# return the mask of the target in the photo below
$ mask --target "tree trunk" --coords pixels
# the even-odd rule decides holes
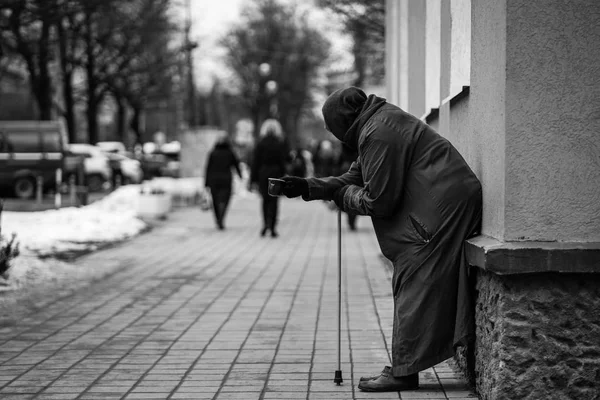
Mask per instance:
[[[42,25],[42,30],[39,42],[39,50],[37,60],[31,52],[27,51],[27,45],[23,44],[20,47],[21,53],[26,62],[29,74],[32,92],[35,98],[38,108],[39,113],[38,118],[41,120],[52,120],[52,91],[51,78],[48,70],[49,52],[49,43],[50,28],[48,23],[44,21]]]
[[[90,10],[86,10],[85,17],[85,27],[86,25],[84,40],[85,40],[86,52],[87,98],[87,105],[86,114],[88,129],[88,143],[95,144],[98,140],[98,123],[97,119],[98,103],[97,89],[98,83],[95,74],[95,60],[93,39],[93,35],[92,31],[93,27],[92,20],[92,14]]]
[[[60,64],[63,80],[63,85],[64,111],[69,141],[71,144],[77,141],[76,133],[76,119],[74,107],[75,105],[73,93],[73,85],[72,81],[73,73],[72,68],[68,60],[68,35],[63,24],[63,20],[60,20],[57,25],[58,36],[60,56]]]
[[[136,105],[132,105],[133,110],[133,114],[130,123],[130,128],[134,131],[136,138],[136,143],[142,143],[143,136],[143,132],[141,132],[141,124],[142,110],[140,106]]]
[[[367,71],[366,52],[365,52],[367,37],[365,30],[365,26],[360,22],[354,22],[352,31],[353,35],[353,42],[352,52],[354,56],[354,66],[358,76],[354,82],[354,86],[361,87],[365,84]]]
[[[116,126],[116,136],[121,142],[126,143],[127,141],[126,133],[127,131],[126,126],[127,110],[125,101],[121,95],[114,95],[115,101],[117,105]]]

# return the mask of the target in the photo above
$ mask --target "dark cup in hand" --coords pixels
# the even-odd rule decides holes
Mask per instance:
[[[268,178],[268,194],[275,197],[283,195],[282,194],[283,188],[285,184],[285,181],[280,179],[274,178]]]

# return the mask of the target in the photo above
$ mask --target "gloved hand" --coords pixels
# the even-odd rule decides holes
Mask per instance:
[[[286,197],[291,198],[302,196],[308,196],[309,192],[307,180],[303,178],[292,176],[286,176],[286,177],[279,178],[285,181],[285,183],[282,192]]]
[[[349,188],[349,184],[338,189],[334,192],[333,197],[332,199],[340,210],[344,210],[343,205],[344,207],[344,197],[346,192]]]

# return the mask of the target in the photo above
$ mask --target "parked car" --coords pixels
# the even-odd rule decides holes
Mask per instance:
[[[96,143],[96,146],[100,147],[104,152],[111,153],[116,153],[123,154],[126,152],[126,148],[124,144],[124,143],[117,141],[101,141]]]
[[[121,184],[139,183],[143,180],[144,176],[140,161],[131,158],[124,154],[118,153],[104,153],[108,156],[113,174],[113,184],[116,184],[116,178],[119,177]]]
[[[164,155],[166,157],[167,161],[165,165],[161,170],[161,175],[168,177],[180,177],[180,158],[181,146],[179,141],[174,141],[165,144],[161,147],[159,153]]]
[[[62,168],[64,154],[68,141],[64,126],[57,121],[0,121],[0,186],[4,189],[11,189],[17,198],[34,198],[38,177],[43,181],[43,190],[54,189],[56,185],[56,170]]]
[[[90,191],[95,192],[100,191],[111,185],[112,174],[112,170],[110,166],[110,161],[108,157],[99,147],[88,144],[69,144],[69,152],[73,155],[84,156],[84,168],[86,177],[87,185]]]

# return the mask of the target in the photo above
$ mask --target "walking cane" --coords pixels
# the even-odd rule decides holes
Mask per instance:
[[[341,225],[342,213],[341,209],[338,209],[338,219],[337,223],[338,231],[338,333],[337,352],[338,368],[335,372],[334,382],[339,386],[343,381],[341,367],[341,315],[342,311],[341,310],[342,306],[341,303],[342,281],[341,277],[342,271],[342,245],[342,238]]]

